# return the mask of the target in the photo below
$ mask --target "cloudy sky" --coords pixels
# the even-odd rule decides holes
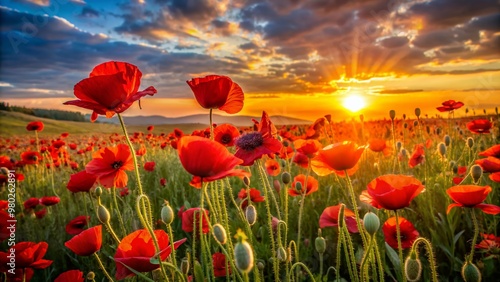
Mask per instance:
[[[424,113],[434,115],[442,101],[452,99],[463,101],[470,110],[492,110],[500,101],[500,6],[497,0],[432,0],[428,1],[378,0],[145,0],[122,1],[60,0],[0,0],[1,43],[0,90],[2,100],[18,105],[71,110],[81,110],[72,106],[63,106],[62,102],[73,99],[73,85],[87,76],[95,65],[109,60],[126,61],[137,65],[144,74],[140,89],[153,85],[158,89],[157,95],[142,100],[142,111],[135,105],[125,114],[177,116],[206,112],[194,100],[185,80],[209,74],[228,75],[243,88],[246,95],[242,114],[257,115],[264,109],[272,115],[285,115],[313,120],[325,114],[331,114],[337,119],[349,118],[353,114],[341,106],[345,98],[356,95],[363,99],[367,107],[361,111],[368,118],[385,117],[390,109],[396,109],[398,114],[412,114],[415,107],[421,107]]]

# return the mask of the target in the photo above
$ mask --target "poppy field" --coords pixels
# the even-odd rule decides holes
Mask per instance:
[[[69,110],[79,107],[92,111],[91,121],[118,116],[121,133],[44,134],[44,123],[35,119],[26,125],[26,135],[1,137],[0,260],[1,281],[383,281],[494,281],[500,273],[500,206],[500,137],[498,112],[468,117],[463,102],[451,100],[445,101],[429,114],[417,108],[410,114],[387,109],[387,118],[375,121],[361,115],[356,120],[336,122],[334,115],[321,116],[309,125],[275,125],[264,108],[260,120],[249,121],[252,126],[242,127],[212,123],[212,113],[238,114],[244,106],[245,90],[227,76],[213,75],[190,79],[187,83],[200,107],[206,109],[207,128],[190,132],[178,128],[170,132],[161,132],[151,125],[135,132],[131,132],[121,117],[133,104],[156,94],[154,86],[140,86],[142,73],[136,66],[123,62],[106,62],[95,67],[87,78],[75,83],[73,100],[65,102]]]

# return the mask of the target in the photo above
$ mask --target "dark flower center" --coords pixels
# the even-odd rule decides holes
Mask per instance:
[[[236,146],[246,151],[251,151],[257,148],[263,144],[264,140],[260,132],[251,132],[253,133],[248,133],[244,135],[237,139]]]
[[[224,134],[221,139],[221,143],[225,144],[229,144],[232,140],[232,135],[230,134]]]
[[[113,162],[111,166],[112,166],[113,169],[118,169],[123,166],[123,162],[121,161],[116,161],[114,162]]]

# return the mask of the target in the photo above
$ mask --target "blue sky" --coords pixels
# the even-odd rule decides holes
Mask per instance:
[[[422,107],[435,108],[444,99],[468,99],[472,108],[491,108],[499,102],[500,76],[500,15],[497,0],[363,1],[321,0],[157,0],[123,1],[57,0],[1,0],[0,5],[1,20],[0,91],[3,101],[30,106],[63,108],[61,103],[72,98],[72,86],[87,76],[95,65],[109,60],[126,61],[137,65],[143,72],[142,88],[152,85],[159,89],[147,113],[141,112],[136,107],[128,114],[159,114],[173,116],[203,112],[192,100],[192,94],[184,81],[194,77],[215,73],[229,76],[241,85],[246,95],[246,106],[243,113],[257,115],[262,110],[283,114],[312,117],[312,113],[326,114],[349,95],[362,95],[369,105],[397,106],[398,101],[410,108],[409,100],[422,97]],[[371,115],[380,115],[372,106]]]

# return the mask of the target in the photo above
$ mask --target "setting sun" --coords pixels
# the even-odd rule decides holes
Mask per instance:
[[[358,95],[349,95],[344,99],[343,106],[347,109],[352,112],[356,112],[364,108],[366,105],[364,98]]]

